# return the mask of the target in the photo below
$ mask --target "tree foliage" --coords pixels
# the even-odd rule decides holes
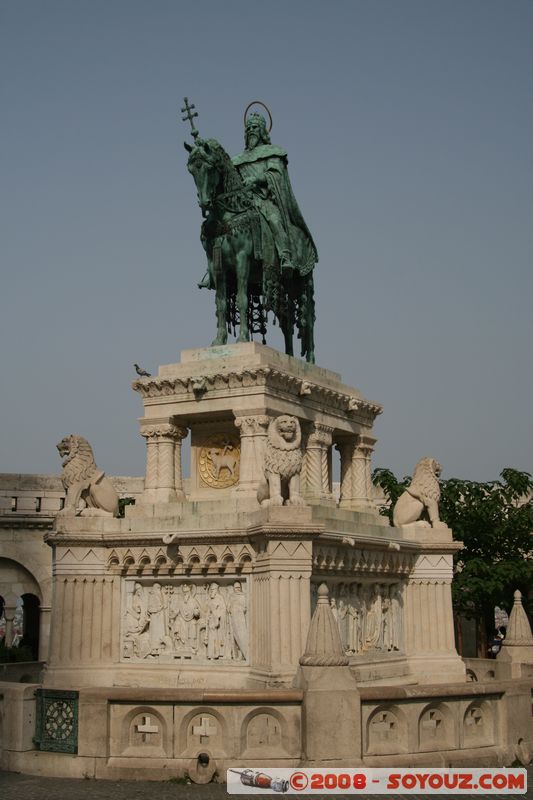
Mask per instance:
[[[456,613],[469,617],[482,617],[493,627],[493,609],[497,605],[511,611],[514,590],[520,589],[525,598],[533,583],[533,479],[529,473],[507,468],[501,472],[499,480],[483,483],[452,478],[441,483],[440,517],[452,529],[454,538],[465,545],[455,556],[455,576],[452,586],[453,600]],[[408,476],[399,481],[389,469],[376,469],[373,474],[373,483],[383,489],[389,502],[381,511],[392,519],[392,509],[399,496],[411,482]]]

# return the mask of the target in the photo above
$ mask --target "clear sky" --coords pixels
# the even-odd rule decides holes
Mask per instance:
[[[158,365],[177,361],[181,349],[209,345],[215,334],[214,293],[195,288],[206,267],[199,237],[201,218],[182,143],[189,136],[179,112],[185,94],[197,105],[200,135],[217,138],[232,155],[243,148],[242,115],[249,100],[262,99],[274,113],[273,142],[288,149],[293,189],[319,249],[320,261],[315,271],[317,364],[341,372],[344,380],[385,406],[375,428],[379,439],[374,464],[409,474],[420,456],[432,455],[444,464],[444,476],[491,480],[507,465],[533,472],[532,298],[533,294],[533,4],[528,0],[311,0],[184,3],[174,0],[3,0],[0,5],[0,196],[1,260],[0,335],[1,361],[0,472],[60,472],[55,443],[69,432],[83,434],[93,445],[98,465],[111,474],[142,474],[145,442],[137,434],[142,401],[131,389],[134,360],[155,373]],[[268,343],[280,346],[276,328]]]

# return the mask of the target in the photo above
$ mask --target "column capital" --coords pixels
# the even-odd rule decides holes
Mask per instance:
[[[322,423],[318,422],[314,422],[308,437],[308,447],[329,447],[332,443],[333,428]]]
[[[260,414],[258,415],[245,415],[237,416],[234,421],[235,426],[239,429],[241,437],[262,435],[261,434],[266,435],[270,421],[270,417],[268,415]]]
[[[377,439],[371,436],[363,434],[358,434],[355,447],[359,451],[366,456],[373,452]]]
[[[356,436],[352,436],[351,438],[344,438],[338,441],[334,444],[334,448],[343,456],[348,456],[352,453],[356,446]]]
[[[143,424],[139,434],[148,440],[154,440],[169,439],[175,441],[180,441],[186,437],[188,433],[188,429],[173,423],[168,422],[166,423]]]

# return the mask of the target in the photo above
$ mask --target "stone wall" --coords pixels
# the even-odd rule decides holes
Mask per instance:
[[[198,773],[198,754],[208,753],[212,778],[215,771],[224,778],[228,767],[294,767],[308,764],[305,754],[312,737],[321,736],[320,730],[303,731],[305,692],[299,690],[251,691],[223,691],[151,689],[81,689],[76,703],[79,731],[76,756],[37,750],[31,738],[35,735],[35,690],[40,687],[0,683],[0,768],[44,775],[158,780]],[[446,687],[377,687],[354,691],[353,715],[354,735],[345,756],[330,766],[441,766],[445,767],[510,765],[517,758],[525,761],[533,751],[533,728],[530,705],[533,682],[495,681],[485,684],[457,684]],[[56,722],[60,708],[51,710]]]
[[[43,540],[44,534],[52,529],[56,515],[64,505],[65,492],[59,475],[3,473],[0,477],[0,595],[3,599],[6,623],[6,640],[9,645],[12,640],[11,627],[16,608],[23,594],[32,594],[38,599],[40,611],[40,626],[39,659],[47,660],[52,599],[52,549]],[[144,487],[144,478],[115,476],[111,480],[120,497],[140,497]]]

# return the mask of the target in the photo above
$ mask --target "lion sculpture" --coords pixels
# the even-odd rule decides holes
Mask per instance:
[[[76,435],[69,435],[56,445],[63,462],[62,482],[67,494],[64,509],[59,513],[74,515],[80,513],[88,516],[92,515],[111,514],[118,517],[118,496],[112,484],[103,471],[98,469],[95,463],[92,449],[90,445],[83,437]],[[86,503],[87,508],[79,511],[78,506],[81,499]]]
[[[257,496],[259,503],[263,506],[280,506],[284,504],[291,505],[303,505],[304,501],[300,493],[300,473],[302,468],[301,433],[300,425],[297,418],[283,414],[270,422],[268,433],[264,464],[265,481],[258,487]]]
[[[445,523],[440,521],[438,504],[440,499],[440,487],[438,479],[442,470],[441,466],[434,458],[424,457],[417,463],[410,486],[400,496],[393,510],[393,525],[397,527],[413,524],[423,527],[429,527],[438,528],[447,527]]]

